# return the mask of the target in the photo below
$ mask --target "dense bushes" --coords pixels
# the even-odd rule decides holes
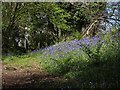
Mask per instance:
[[[75,85],[75,87],[96,87],[101,88],[103,87],[108,88],[115,87],[119,87],[120,79],[120,63],[119,61],[120,57],[119,52],[120,54],[120,46],[119,41],[120,43],[120,37],[117,33],[117,35],[112,35],[113,32],[108,33],[108,34],[101,37],[99,37],[100,39],[96,41],[96,45],[92,39],[89,43],[80,44],[82,43],[79,40],[79,48],[75,49],[76,50],[71,51],[66,54],[62,51],[60,51],[56,48],[57,46],[51,47],[57,49],[56,53],[57,53],[56,55],[59,55],[63,53],[62,58],[61,56],[57,57],[53,57],[55,54],[52,57],[50,53],[49,55],[46,59],[44,54],[44,60],[41,61],[44,68],[50,73],[56,75],[63,75],[65,78],[70,79],[75,79],[82,83],[80,84],[82,85]],[[50,51],[49,47],[47,50],[51,53],[52,49]],[[95,37],[91,39],[98,38],[98,37]],[[59,48],[60,46],[58,44]],[[74,45],[75,47],[75,42]],[[48,56],[48,51],[47,54]],[[83,41],[82,39],[81,41]],[[87,41],[89,41],[88,39]],[[69,49],[68,50],[69,52]],[[42,60],[42,57],[41,58]]]

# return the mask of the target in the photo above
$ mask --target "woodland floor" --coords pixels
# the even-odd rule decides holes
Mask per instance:
[[[66,84],[68,84],[67,81],[68,83],[68,80],[65,79],[61,77],[50,75],[48,74],[44,71],[43,71],[39,68],[34,67],[33,69],[33,67],[31,68],[22,69],[18,68],[13,68],[13,67],[11,68],[5,65],[2,66],[3,70],[2,73],[3,71],[2,75],[3,73],[2,77],[3,81],[2,79],[2,88],[3,90],[16,89],[14,90],[19,89],[24,89],[26,90],[26,88],[30,90],[33,88],[53,88],[58,87],[60,88],[65,86],[66,88]],[[70,80],[69,83],[71,82],[72,84],[72,81],[71,81]]]

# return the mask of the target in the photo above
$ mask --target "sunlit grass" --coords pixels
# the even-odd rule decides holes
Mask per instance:
[[[3,59],[3,61],[4,65],[5,65],[10,68],[13,67],[17,69],[20,68],[30,68],[35,67],[35,65],[39,67],[40,65],[40,59],[39,61],[37,57],[38,53],[36,54],[37,53],[33,54],[35,53],[31,54],[28,54],[20,56],[5,56]],[[39,54],[40,56],[40,53]]]

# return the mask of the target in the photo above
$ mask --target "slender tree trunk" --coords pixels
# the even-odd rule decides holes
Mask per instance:
[[[58,36],[60,40],[61,34],[61,29],[58,29]]]

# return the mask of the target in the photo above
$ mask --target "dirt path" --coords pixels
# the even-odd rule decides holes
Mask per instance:
[[[44,75],[45,77],[44,73],[42,76],[42,73],[37,70],[30,70],[22,69],[20,70],[3,70],[3,88],[17,88],[18,85],[20,87],[18,88],[32,87],[30,85],[35,83],[37,79],[41,77],[42,79]],[[30,86],[27,86],[28,85]]]
[[[26,69],[15,69],[7,70],[5,66],[3,66],[3,82],[2,80],[3,86],[3,90],[7,90],[11,88],[14,89],[12,88],[18,89],[23,88],[21,89],[29,88],[27,89],[36,88],[44,88],[49,87],[47,88],[51,87],[50,88],[58,85],[58,86],[62,84],[64,85],[64,84],[67,80],[64,79],[56,76],[53,76],[49,75],[45,72],[41,71],[41,70],[36,68]],[[60,81],[61,83],[61,84],[59,83]]]

